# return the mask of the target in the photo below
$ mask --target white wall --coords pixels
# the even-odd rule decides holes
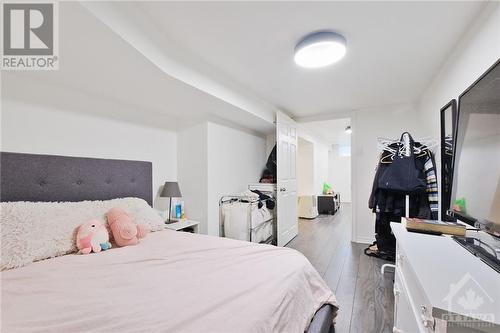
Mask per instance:
[[[310,142],[301,138],[298,139],[297,164],[297,191],[299,196],[304,195],[311,195],[318,193],[314,189],[314,145]]]
[[[200,222],[200,233],[219,236],[219,198],[224,195],[236,195],[248,189],[248,184],[258,182],[266,162],[266,138],[226,126],[210,122],[202,123],[179,131],[178,142],[178,173],[179,183],[185,204],[185,210],[187,218],[196,220]]]
[[[299,140],[304,140],[311,143],[313,152],[312,156],[313,158],[313,177],[310,192],[304,194],[321,194],[323,187],[323,183],[329,179],[329,147],[327,143],[309,131],[304,125],[305,124],[298,123],[298,134]],[[298,180],[299,182],[302,180]]]
[[[207,174],[207,153],[208,148],[207,141],[207,122],[195,125],[189,128],[178,131],[178,155],[177,159],[178,171],[178,179],[179,185],[183,198],[186,217],[193,220],[200,222],[200,233],[207,234],[207,197],[208,193]]]
[[[377,159],[376,136],[397,137],[403,130],[408,130],[416,137],[428,136],[439,139],[439,109],[453,98],[458,98],[459,94],[471,84],[500,57],[500,3],[490,3],[454,50],[432,82],[422,96],[418,104],[414,106],[410,105],[397,107],[362,110],[353,114],[352,158],[353,188],[353,240],[361,242],[372,242],[374,233],[374,216],[367,207]],[[439,152],[437,166],[439,171]]]
[[[422,137],[423,132],[420,125],[416,105],[399,105],[401,106],[367,109],[361,110],[353,113],[352,118],[352,149],[351,153],[352,169],[352,180],[353,238],[355,242],[368,243],[374,240],[374,226],[375,216],[368,207],[368,202],[371,191],[379,154],[377,146],[377,137],[384,137],[398,139],[403,131],[409,131],[415,139]]]
[[[472,26],[444,64],[440,71],[421,97],[419,111],[422,123],[427,131],[427,134],[438,138],[440,134],[439,123],[439,109],[452,99],[456,98],[496,61],[500,58],[500,3],[494,2],[487,5],[485,9]]]
[[[339,146],[334,144],[329,153],[329,182],[335,192],[339,192],[341,196],[341,202],[351,202],[351,156],[340,156],[339,151]]]
[[[266,139],[246,132],[213,123],[203,123],[175,132],[84,114],[53,109],[17,101],[3,99],[2,103],[1,124],[1,150],[4,151],[86,157],[109,158],[151,161],[153,165],[153,188],[155,197],[155,207],[163,210],[168,207],[168,199],[156,197],[164,182],[178,180],[185,205],[186,217],[201,221],[200,232],[218,236],[219,215],[218,210],[218,201],[221,195],[230,194],[237,194],[247,189],[249,183],[258,182],[266,161]]]
[[[254,135],[214,123],[210,122],[207,125],[207,169],[208,199],[207,206],[208,208],[207,231],[209,235],[219,235],[219,200],[222,195],[238,194],[248,189],[248,184],[258,182],[266,163],[266,138]]]
[[[164,181],[175,181],[177,177],[177,136],[175,132],[89,115],[60,110],[3,98],[2,100],[1,151],[19,152],[41,154],[55,154],[69,156],[140,160],[153,162],[153,190],[155,198],[154,206],[161,209],[165,209],[165,199],[156,197]]]
[[[314,181],[313,194],[321,194],[323,189],[323,184],[328,181],[329,177],[329,147],[326,145],[315,141],[314,146]]]
[[[433,81],[422,95],[419,107],[420,120],[428,136],[440,139],[440,108],[454,98],[458,99],[459,95],[486,71],[494,62],[500,58],[500,5],[497,1],[488,4],[482,13],[470,28],[437,74]],[[437,148],[436,161],[439,180],[441,167],[440,160],[440,150]],[[439,190],[442,185],[438,181]],[[441,207],[438,214],[441,215]]]
[[[154,207],[164,210],[168,207],[168,199],[158,197],[158,193],[165,181],[178,181],[183,197],[187,217],[201,222],[200,232],[218,235],[218,200],[222,194],[237,194],[247,189],[249,183],[258,182],[266,161],[266,138],[213,123],[203,123],[175,132],[84,114],[59,110],[12,100],[4,99],[2,103],[1,124],[1,150],[4,151],[86,157],[109,158],[151,161],[153,165],[153,189],[155,197]]]

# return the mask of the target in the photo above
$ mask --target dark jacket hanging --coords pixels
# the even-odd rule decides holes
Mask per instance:
[[[394,258],[395,252],[395,240],[390,228],[390,222],[401,222],[401,217],[405,216],[406,210],[406,195],[409,195],[409,217],[416,217],[424,219],[437,219],[437,181],[435,175],[435,164],[432,152],[423,145],[414,141],[408,133],[410,137],[410,156],[402,156],[400,152],[402,141],[390,145],[390,150],[382,151],[373,183],[372,190],[369,200],[369,207],[376,213],[375,236],[378,250],[385,254],[387,258]],[[414,155],[415,147],[419,148],[420,154]],[[396,150],[396,154],[390,152]]]

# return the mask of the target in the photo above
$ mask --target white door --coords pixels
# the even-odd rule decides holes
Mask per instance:
[[[278,246],[284,246],[298,234],[297,199],[296,162],[297,148],[297,127],[295,122],[290,118],[284,114],[278,112],[276,116],[277,160],[277,238]]]

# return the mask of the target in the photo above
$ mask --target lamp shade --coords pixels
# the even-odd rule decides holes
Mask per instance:
[[[160,197],[182,197],[179,186],[177,182],[165,182],[163,189],[160,195]]]

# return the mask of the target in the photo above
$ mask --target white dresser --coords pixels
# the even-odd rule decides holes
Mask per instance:
[[[396,268],[394,288],[395,302],[394,327],[393,332],[415,333],[422,332],[500,332],[500,274],[488,266],[457,243],[450,236],[436,236],[407,232],[403,224],[391,223],[391,227],[397,240]]]

